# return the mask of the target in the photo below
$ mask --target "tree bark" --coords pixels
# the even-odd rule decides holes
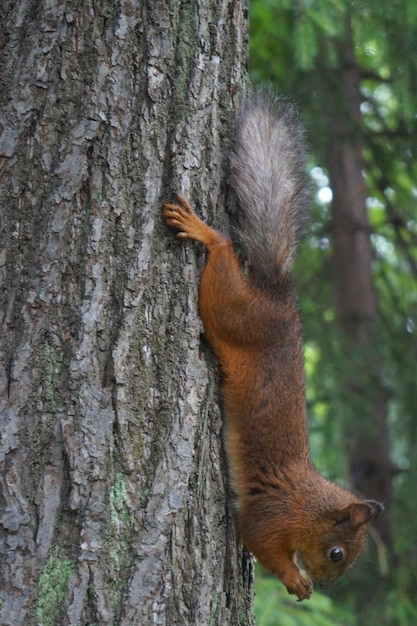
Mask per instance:
[[[371,232],[367,214],[367,192],[363,174],[365,167],[363,156],[362,127],[360,108],[360,71],[356,61],[351,31],[348,24],[346,39],[339,44],[341,70],[337,75],[338,84],[333,101],[328,161],[331,188],[333,192],[332,219],[334,278],[334,288],[341,329],[344,335],[343,349],[346,356],[344,376],[345,393],[343,400],[351,413],[345,427],[350,442],[349,449],[350,472],[354,487],[366,497],[377,499],[389,505],[393,494],[392,478],[396,470],[390,459],[390,448],[387,421],[387,409],[388,395],[382,381],[378,351],[378,347],[375,343],[375,328],[377,321],[377,302],[373,286]],[[392,536],[389,514],[387,512],[374,523],[386,547],[392,550]]]
[[[3,3],[0,41],[3,64],[0,129],[1,187],[1,334],[0,338],[1,464],[0,520],[1,586],[0,622],[6,626],[103,624],[168,625],[251,625],[252,564],[236,539],[221,448],[221,421],[215,360],[202,340],[197,308],[197,282],[203,262],[203,251],[177,242],[161,221],[160,204],[181,189],[211,223],[223,224],[227,188],[223,160],[230,139],[239,86],[245,76],[247,48],[246,0],[172,0],[64,1],[9,0]]]

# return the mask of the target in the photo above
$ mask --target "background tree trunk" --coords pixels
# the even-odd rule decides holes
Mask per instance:
[[[344,402],[351,414],[344,425],[349,443],[348,455],[352,484],[362,495],[382,501],[389,507],[393,493],[392,479],[396,470],[390,459],[390,450],[387,420],[387,404],[389,397],[382,381],[378,347],[375,343],[375,329],[377,318],[377,302],[373,285],[371,232],[367,214],[367,192],[363,175],[365,169],[361,131],[363,127],[360,110],[360,68],[356,62],[349,24],[346,39],[339,42],[340,66],[336,79],[338,85],[330,118],[332,127],[329,134],[328,165],[331,187],[333,192],[332,213],[333,254],[334,268],[334,288],[341,329],[344,335],[343,344],[346,357],[344,377]],[[392,536],[389,512],[385,511],[374,523],[387,549],[392,550]]]
[[[204,253],[190,245],[179,244],[161,221],[160,205],[180,189],[196,204],[198,212],[220,226],[226,193],[223,157],[231,135],[236,102],[234,96],[243,76],[247,52],[245,0],[200,0],[183,4],[176,0],[60,1],[8,0],[2,6],[0,43],[2,62],[0,153],[2,162],[1,269],[1,508],[1,625],[160,624],[232,625],[252,623],[251,602],[252,567],[236,540],[221,454],[221,426],[214,358],[200,337],[201,328],[197,310],[197,284]]]

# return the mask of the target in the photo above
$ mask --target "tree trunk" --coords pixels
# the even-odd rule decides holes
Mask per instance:
[[[200,337],[201,327],[197,311],[197,286],[203,251],[177,242],[161,221],[160,204],[170,199],[174,190],[182,190],[210,222],[222,223],[226,192],[223,156],[229,142],[247,51],[246,0],[196,0],[192,3],[173,0],[63,1],[5,0],[1,15],[2,101],[0,151],[2,164],[1,273],[0,399],[1,403],[1,593],[0,622],[6,626],[105,624],[137,625],[252,625],[251,599],[252,565],[236,540],[221,449],[221,423],[215,360]]]
[[[367,212],[367,195],[364,177],[363,145],[360,134],[362,126],[360,107],[360,71],[355,59],[352,37],[348,27],[348,36],[340,44],[341,70],[338,74],[338,86],[331,117],[332,128],[329,134],[331,138],[328,153],[328,165],[333,196],[332,211],[332,229],[334,249],[334,286],[341,328],[345,336],[343,347],[346,356],[344,376],[345,391],[344,402],[351,412],[345,428],[350,440],[349,455],[350,471],[354,487],[365,496],[379,500],[389,505],[392,498],[392,482],[394,467],[390,460],[387,421],[387,393],[383,385],[377,348],[374,338],[374,332],[377,319],[377,304],[373,286],[372,265],[373,256]],[[392,549],[391,527],[388,512],[375,521],[375,525],[387,548]]]

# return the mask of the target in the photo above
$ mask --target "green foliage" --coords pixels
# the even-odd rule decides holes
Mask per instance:
[[[61,611],[68,588],[69,581],[74,571],[74,565],[73,561],[59,554],[59,548],[55,548],[48,559],[40,575],[39,584],[38,601],[36,611],[36,615],[40,626],[56,626],[60,623]]]
[[[326,595],[316,592],[310,600],[300,603],[296,601],[294,597],[290,596],[285,588],[277,579],[266,574],[259,568],[256,574],[256,592],[254,606],[257,626],[336,626],[350,626],[355,623],[348,612],[337,607]]]

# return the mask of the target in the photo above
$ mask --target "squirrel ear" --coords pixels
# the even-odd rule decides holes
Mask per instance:
[[[349,526],[354,529],[356,529],[377,517],[384,510],[384,506],[379,502],[372,500],[364,500],[359,502],[350,504],[350,505],[339,511],[335,521],[345,526]]]
[[[363,503],[367,505],[370,509],[371,511],[371,515],[370,519],[374,519],[378,517],[384,510],[384,506],[381,502],[373,500],[364,500]]]

